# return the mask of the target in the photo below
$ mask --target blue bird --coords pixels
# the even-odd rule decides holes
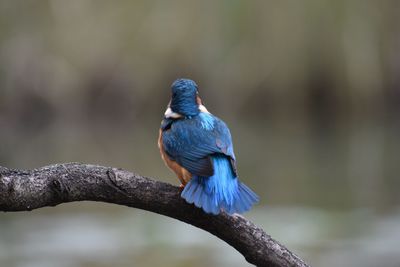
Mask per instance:
[[[260,198],[248,187],[239,181],[236,167],[236,163],[230,131],[223,121],[210,113],[203,104],[198,92],[198,86],[194,81],[187,79],[178,79],[171,85],[172,95],[163,119],[161,123],[158,144],[162,158],[166,164],[178,177],[181,182],[182,191],[181,196],[189,203],[203,209],[206,213],[217,214],[222,210],[230,214],[247,212]]]

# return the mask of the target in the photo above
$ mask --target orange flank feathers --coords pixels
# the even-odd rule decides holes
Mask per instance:
[[[161,156],[167,167],[171,169],[177,176],[178,178],[181,182],[183,187],[189,182],[192,176],[192,174],[187,170],[183,167],[179,165],[176,161],[170,159],[168,155],[166,153],[163,147],[162,136],[162,131],[160,128],[158,142],[158,148],[159,146]]]

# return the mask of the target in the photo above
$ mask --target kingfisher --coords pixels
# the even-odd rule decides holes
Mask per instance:
[[[162,158],[167,166],[176,174],[181,183],[182,190],[181,195],[187,202],[201,208],[207,213],[217,215],[222,210],[229,214],[247,212],[260,198],[248,187],[238,180],[236,161],[230,132],[228,127],[222,120],[210,113],[203,104],[199,94],[198,85],[190,79],[178,79],[171,85],[171,99],[164,114],[159,133],[158,144]]]

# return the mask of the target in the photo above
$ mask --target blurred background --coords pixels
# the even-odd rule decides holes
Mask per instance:
[[[156,143],[159,125],[169,99],[170,84],[178,77],[193,78],[198,84],[207,109],[227,121],[233,136],[241,179],[261,196],[261,203],[245,215],[314,266],[400,266],[400,178],[400,144],[398,140],[400,133],[400,1],[355,0],[251,1],[238,0],[222,1],[137,1],[73,0],[66,1],[0,0],[0,165],[12,168],[34,168],[59,162],[83,162],[123,168],[178,185],[178,179],[162,164]],[[102,203],[81,202],[27,212],[0,214],[0,266],[12,267],[201,266],[250,266],[239,253],[215,237],[178,221],[139,210]]]

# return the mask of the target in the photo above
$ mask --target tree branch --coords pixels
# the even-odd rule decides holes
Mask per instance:
[[[87,200],[113,203],[146,210],[157,213],[177,219],[207,231],[225,241],[239,251],[249,263],[259,266],[285,267],[289,266],[304,267],[308,266],[303,260],[273,239],[260,228],[240,215],[230,216],[223,212],[217,216],[206,214],[200,209],[186,203],[180,196],[180,190],[176,187],[169,184],[149,179],[121,169],[75,163],[67,163],[48,166],[33,170],[13,170],[0,166],[0,211],[27,211],[47,206],[55,206],[62,203]]]

